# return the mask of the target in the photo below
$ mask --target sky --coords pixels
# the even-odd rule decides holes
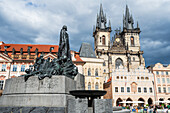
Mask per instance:
[[[96,17],[99,12],[100,7],[100,3],[102,3],[104,11],[106,14],[108,20],[110,19],[113,31],[117,28],[122,27],[123,17],[124,12],[125,14],[126,3],[129,7],[130,11],[133,16],[135,23],[135,27],[138,20],[141,31],[140,38],[141,50],[144,51],[144,55],[146,66],[160,62],[164,64],[170,64],[170,0],[0,0],[0,40],[6,43],[10,43],[21,44],[21,43],[28,44],[59,44],[59,34],[61,29],[63,25],[67,25],[70,41],[70,45],[72,50],[79,51],[82,42],[89,42],[94,48],[94,39],[92,36],[93,31],[93,27],[96,23]],[[111,38],[114,33],[112,31]]]

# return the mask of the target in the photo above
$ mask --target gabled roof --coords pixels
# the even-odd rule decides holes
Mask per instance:
[[[80,57],[94,58],[96,58],[95,52],[93,51],[92,46],[88,43],[82,43],[82,44],[79,51],[80,53]]]

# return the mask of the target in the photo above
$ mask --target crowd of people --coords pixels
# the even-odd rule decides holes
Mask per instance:
[[[129,109],[131,112],[132,113],[170,113],[170,105],[165,106],[167,105],[159,105],[157,106],[144,106],[146,107],[140,106],[135,106],[131,107],[133,106],[127,106],[121,108],[125,109]]]

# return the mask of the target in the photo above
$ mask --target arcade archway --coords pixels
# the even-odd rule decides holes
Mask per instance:
[[[142,98],[139,98],[138,101],[140,101],[144,102],[146,101]],[[144,106],[144,103],[138,103],[139,106]]]
[[[149,106],[153,104],[153,100],[150,98],[149,97],[148,102]]]
[[[118,98],[116,102],[116,106],[122,106],[123,104],[119,102],[122,102],[122,99],[120,98]]]

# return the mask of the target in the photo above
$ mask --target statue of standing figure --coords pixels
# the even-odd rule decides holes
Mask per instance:
[[[78,70],[76,66],[73,63],[71,57],[69,42],[69,36],[67,32],[67,26],[64,25],[62,29],[61,30],[60,35],[60,39],[58,53],[58,59],[53,59],[50,63],[50,58],[49,58],[45,60],[42,55],[36,59],[34,66],[33,64],[34,69],[26,69],[26,71],[24,72],[28,73],[24,75],[25,81],[27,81],[30,76],[34,76],[37,75],[39,79],[40,80],[45,79],[43,78],[47,77],[51,78],[53,74],[54,75],[64,75],[73,79],[78,74]]]

